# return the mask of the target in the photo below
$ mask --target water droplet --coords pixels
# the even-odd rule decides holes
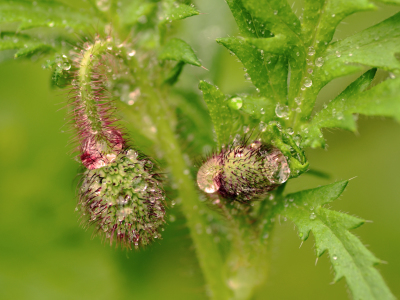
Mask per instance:
[[[312,85],[312,80],[308,78],[305,78],[304,82],[304,86],[307,87],[311,87]]]
[[[290,173],[290,168],[285,156],[283,154],[278,148],[273,148],[266,156],[266,161],[265,163],[266,169],[270,171],[265,175],[272,184],[281,184],[285,182],[289,179]]]
[[[63,69],[66,70],[66,71],[71,69],[71,64],[68,62],[64,62],[63,65]]]
[[[48,24],[49,27],[54,27],[54,22],[51,22],[49,23]]]
[[[334,18],[336,15],[334,14],[330,15]]]
[[[229,100],[229,104],[228,104],[232,109],[239,110],[243,105],[243,99],[239,97],[234,97]]]
[[[341,55],[339,51],[337,51],[335,52],[337,57],[341,57]]]
[[[294,101],[295,101],[297,105],[301,105],[301,98],[300,97],[296,97],[295,99],[294,97]]]
[[[136,52],[137,51],[133,50],[129,52],[128,55],[130,57],[131,57],[135,56]]]
[[[276,115],[280,118],[287,118],[289,113],[289,107],[281,104],[280,103],[276,105],[275,111]]]
[[[216,157],[212,157],[206,161],[200,168],[197,174],[197,182],[200,189],[206,193],[213,193],[219,190],[220,186],[220,182],[216,180],[214,180],[220,172],[221,170],[220,162],[218,158]]]
[[[315,65],[318,67],[322,67],[324,63],[324,61],[323,57],[318,57],[315,62]]]
[[[288,129],[286,130],[289,135],[292,135],[294,132],[293,128],[289,127],[290,128],[286,128]]]
[[[278,10],[274,10],[273,12],[275,16],[276,15],[278,14]]]
[[[333,254],[332,259],[336,261],[338,258],[335,254],[334,256]]]
[[[312,220],[316,219],[316,217],[317,217],[315,213],[314,212],[310,214],[309,218]]]
[[[308,55],[311,56],[315,55],[315,51],[314,47],[310,46],[308,49]]]

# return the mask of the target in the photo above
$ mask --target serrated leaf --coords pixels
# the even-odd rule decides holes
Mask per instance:
[[[16,0],[12,1],[0,1],[0,24],[16,22],[19,22],[18,30],[24,30],[37,27],[59,27],[64,28],[68,27],[76,29],[85,29],[92,26],[94,23],[98,27],[102,25],[101,21],[97,19],[88,12],[81,12],[59,3],[51,1],[39,1],[41,2],[31,1]]]
[[[232,119],[230,110],[227,105],[225,101],[225,95],[216,87],[204,81],[200,81],[199,85],[199,89],[203,92],[203,96],[209,110],[210,116],[213,123],[217,138],[219,148],[223,145],[228,143],[231,127],[231,123]]]
[[[161,50],[158,56],[159,60],[169,60],[180,61],[196,66],[203,66],[192,49],[186,42],[182,40],[177,38],[173,38],[167,42]]]
[[[372,67],[377,67],[389,71],[400,73],[400,62],[398,58],[400,51],[400,12],[376,25],[371,27],[341,41],[336,42],[329,47],[324,55],[324,63],[319,73],[322,77],[324,82],[328,82],[337,77],[349,74],[362,69],[362,66],[356,66],[353,64],[359,64]]]
[[[258,19],[253,18],[249,12],[245,8],[241,0],[227,0],[227,4],[228,4],[238,26],[241,33],[246,36],[255,38],[262,37],[271,37],[270,31],[265,29],[265,25],[260,23]]]
[[[340,196],[348,182],[342,181],[328,185],[287,195],[277,209],[281,215],[290,219],[294,222],[298,229],[300,238],[305,241],[308,237],[311,230],[315,238],[316,253],[319,258],[327,250],[335,273],[335,282],[344,277],[355,299],[361,299],[365,300],[374,299],[395,299],[379,273],[373,266],[381,262],[348,230],[356,228],[364,223],[364,220],[342,213],[329,210],[323,207],[324,204],[331,202]]]
[[[313,46],[318,53],[319,48],[326,48],[327,43],[331,41],[336,28],[344,18],[356,12],[371,10],[375,9],[375,6],[368,0],[354,0],[350,1],[346,0],[306,0],[304,6],[303,40],[307,46]]]
[[[235,54],[242,62],[254,85],[260,90],[260,94],[265,97],[274,99],[276,103],[286,103],[287,99],[287,85],[288,63],[287,58],[283,55],[278,55],[265,53],[255,48],[246,40],[238,38],[222,38],[217,40],[218,43],[224,46]]]
[[[299,40],[301,31],[300,22],[296,15],[294,14],[286,0],[242,0],[243,5],[251,15],[253,18],[258,19],[259,23],[264,25],[265,29],[269,30],[274,34],[282,34],[288,37],[292,37],[295,39]]]
[[[355,131],[357,128],[352,114],[361,114],[371,116],[378,116],[391,117],[400,122],[400,103],[399,99],[400,87],[400,78],[389,79],[375,86],[368,90],[363,92],[372,80],[375,70],[370,70],[353,83],[337,97],[327,105],[327,107],[315,115],[310,124],[305,131],[306,138],[303,146],[324,147],[324,141],[320,132],[321,128],[340,128]]]
[[[345,101],[349,98],[363,92],[371,83],[376,73],[376,69],[371,69],[358,78],[358,79],[351,84],[322,110],[315,115],[308,126],[306,126],[305,133],[306,138],[304,141],[304,146],[310,146],[314,148],[320,147],[324,148],[325,144],[325,141],[322,135],[321,128],[340,128],[355,131],[356,129],[356,124],[352,114],[344,111]]]
[[[15,58],[24,57],[30,57],[36,54],[41,53],[43,54],[46,53],[53,51],[55,49],[51,46],[46,44],[40,43],[36,44],[33,44],[25,48],[22,48],[18,50],[15,54]]]
[[[15,58],[24,57],[24,56],[29,57],[35,54],[40,53],[47,53],[55,50],[54,47],[30,36],[29,35],[17,34],[10,32],[2,32],[0,38],[0,51],[3,50],[15,49],[17,51],[14,56]]]

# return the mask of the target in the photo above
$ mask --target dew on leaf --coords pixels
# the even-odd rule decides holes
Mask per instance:
[[[282,118],[287,118],[289,113],[289,107],[279,103],[276,105],[275,112],[277,116],[277,117]]]
[[[315,55],[315,51],[314,47],[310,46],[308,49],[308,55],[311,56]]]
[[[309,78],[305,78],[304,82],[304,86],[307,87],[311,87],[312,85],[312,80]]]
[[[317,217],[316,214],[313,212],[312,212],[309,217],[311,220],[317,219],[315,218]]]
[[[229,104],[228,104],[232,109],[239,110],[243,105],[243,99],[239,97],[234,97],[229,100]]]
[[[322,67],[324,63],[324,61],[323,57],[318,57],[315,62],[315,65],[318,67]]]

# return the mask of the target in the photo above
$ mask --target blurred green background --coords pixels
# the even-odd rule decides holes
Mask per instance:
[[[70,156],[69,136],[65,126],[66,110],[61,108],[66,100],[66,91],[50,89],[50,72],[41,68],[42,61],[6,61],[0,64],[0,284],[0,299],[207,299],[205,286],[184,219],[177,208],[170,210],[171,215],[162,240],[144,250],[127,252],[103,244],[99,238],[91,239],[91,230],[85,231],[79,224],[78,216],[74,211],[76,205],[75,190],[78,165]],[[306,175],[289,182],[287,191],[295,191],[354,177],[342,197],[332,204],[333,208],[373,221],[354,231],[375,255],[389,263],[378,267],[395,295],[400,298],[400,188],[398,171],[400,167],[400,125],[390,120],[360,117],[358,134],[335,130],[325,133],[330,151],[318,150],[307,151],[311,167],[331,174],[331,179],[321,179]],[[257,291],[254,299],[346,299],[348,295],[344,280],[331,286],[333,276],[326,254],[316,264],[312,237],[299,248],[300,242],[291,223],[282,221],[276,228],[273,240],[271,267],[269,281]],[[221,0],[200,0],[195,4],[204,14],[184,20],[175,34],[190,43],[209,71],[187,66],[177,88],[200,95],[197,90],[198,79],[206,79],[216,84],[226,93],[252,92],[255,88],[243,78],[243,66],[226,50],[215,43],[215,38],[237,34],[237,28],[225,2]],[[338,28],[335,38],[343,38],[383,20],[399,10],[395,7],[381,6],[378,11],[357,14],[348,18]],[[319,105],[337,95],[355,76],[351,76],[333,82],[323,89],[319,98]],[[301,1],[295,1],[294,8],[300,13]],[[385,79],[386,73],[380,71],[379,77]]]

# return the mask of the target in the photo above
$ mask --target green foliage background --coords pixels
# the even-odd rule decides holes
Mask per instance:
[[[77,165],[68,153],[71,149],[67,144],[70,138],[66,131],[65,122],[66,110],[60,110],[66,98],[65,92],[50,88],[50,71],[41,69],[41,62],[27,61],[21,62],[5,62],[0,65],[0,269],[0,299],[206,299],[206,290],[183,217],[176,208],[169,209],[169,214],[173,216],[165,230],[163,240],[145,250],[126,252],[103,245],[99,239],[91,239],[91,232],[82,230],[74,210],[76,204],[75,191]],[[400,126],[393,121],[376,118],[359,118],[359,135],[337,130],[325,134],[330,150],[307,150],[311,167],[331,173],[331,179],[316,178],[306,174],[288,182],[288,193],[354,177],[340,200],[332,203],[333,209],[353,213],[372,222],[354,231],[376,256],[390,263],[378,267],[395,296],[400,297],[400,239],[400,220],[398,216],[400,209],[398,177],[400,138]],[[237,35],[236,25],[224,1],[203,0],[196,3],[198,9],[205,14],[181,21],[179,36],[190,44],[209,71],[189,66],[185,68],[176,89],[186,91],[193,101],[202,101],[197,88],[199,79],[207,79],[227,93],[238,93],[254,89],[244,78],[242,66],[227,50],[215,42],[215,38]],[[347,297],[344,280],[334,285],[329,285],[333,280],[326,254],[321,257],[316,266],[312,240],[306,241],[301,247],[292,223],[281,220],[281,226],[277,226],[274,237],[269,278],[268,283],[256,293],[255,299],[343,299]],[[345,20],[338,28],[335,36],[342,38],[381,21],[399,10],[395,7],[381,5],[378,12],[359,13]],[[334,81],[324,88],[319,98],[319,105],[338,94],[348,83],[357,78],[358,74]],[[388,75],[382,71],[377,77],[383,79]],[[293,5],[300,7],[300,0]],[[209,141],[198,141],[206,145]]]

